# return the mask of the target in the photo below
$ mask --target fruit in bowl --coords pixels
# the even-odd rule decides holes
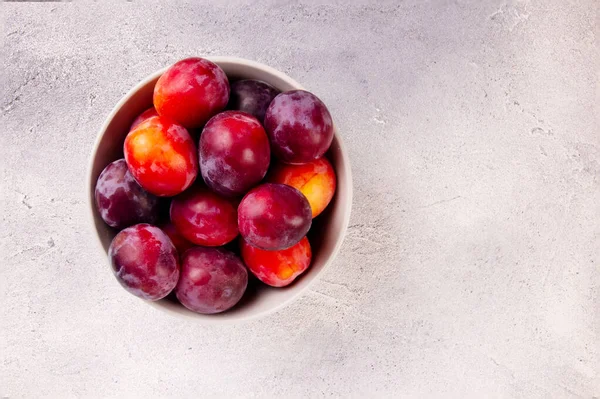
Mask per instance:
[[[180,273],[178,255],[175,247],[167,235],[160,228],[147,224],[138,224],[127,228],[118,233],[112,241],[109,250],[109,256],[115,276],[124,288],[134,295],[147,300],[156,300],[164,298],[174,289],[179,279]]]
[[[157,223],[159,214],[159,198],[145,191],[133,178],[124,159],[120,159],[109,164],[99,176],[95,186],[95,200],[98,212],[106,224],[114,228],[122,229],[138,223]]]
[[[267,250],[279,250],[289,248],[301,240],[308,232],[312,222],[310,205],[306,197],[299,191],[293,187],[281,184],[266,183],[251,190],[242,200],[238,208],[238,224],[240,232],[245,241],[256,247]]]
[[[207,185],[214,191],[225,196],[237,196],[242,195],[261,181],[267,172],[270,162],[270,144],[264,129],[258,119],[246,113],[238,111],[227,111],[218,114],[209,120],[202,132],[199,143],[199,158],[202,177]]]
[[[329,148],[333,139],[333,122],[330,114],[324,103],[312,93],[302,90],[295,90],[282,93],[275,97],[268,107],[265,115],[264,124],[272,145],[275,155],[285,163],[296,164],[303,164],[321,158]]]
[[[239,258],[231,252],[222,248],[215,248],[195,247],[186,251],[183,255],[181,276],[175,289],[177,298],[184,306],[192,311],[204,314],[213,314],[222,312],[231,308],[241,299],[246,289],[248,281],[248,272]]]
[[[244,262],[249,269],[258,279],[264,283],[274,287],[283,287],[290,284],[309,267],[312,258],[310,243],[305,235],[297,244],[283,250],[277,250],[271,251],[258,248],[249,244],[244,240],[241,241],[241,254]]]
[[[323,102],[283,74],[263,65],[244,60],[228,58],[189,58],[152,76],[129,93],[108,118],[93,153],[90,181],[94,188],[93,207],[96,230],[108,253],[117,280],[131,293],[161,308],[205,320],[241,319],[267,313],[290,301],[308,286],[339,250],[348,221],[351,201],[351,182],[347,157],[335,132],[330,112]],[[257,278],[249,282],[249,273]],[[99,173],[105,168],[113,173]],[[126,155],[119,161],[119,153]]]
[[[334,169],[331,164],[326,158],[323,157],[316,160],[300,165],[277,164],[272,168],[272,172],[267,180],[271,182],[285,184],[294,187],[304,194],[310,205],[313,219],[322,213],[329,204],[335,194],[336,188],[336,177]]]
[[[170,220],[176,230],[188,241],[198,245],[207,246],[222,246],[230,242],[238,235],[237,210],[237,202],[219,195],[206,188],[199,186],[191,189],[174,198],[171,203],[170,210]]]
[[[187,128],[196,128],[200,127],[216,114],[225,108],[229,100],[229,81],[224,71],[216,64],[203,58],[193,57],[179,61],[167,69],[158,80],[154,88],[153,97],[154,106],[159,115],[166,117]]]
[[[125,139],[123,152],[129,170],[137,182],[146,190],[158,196],[173,196],[186,190],[195,181],[198,171],[197,152],[193,141],[187,130],[182,126],[176,124],[164,117],[154,116],[137,125],[134,130],[130,131]]]

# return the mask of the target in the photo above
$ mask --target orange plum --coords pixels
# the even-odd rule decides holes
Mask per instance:
[[[307,198],[311,207],[313,219],[317,216],[325,209],[332,199],[336,189],[336,177],[335,172],[330,162],[326,158],[321,158],[302,165],[279,164],[275,165],[268,179],[271,182],[289,185],[301,191]]]
[[[128,134],[124,143],[124,153],[128,168],[135,179],[146,191],[158,196],[173,196],[185,191],[194,181],[198,173],[198,160],[196,147],[187,130],[182,126],[178,125],[167,119],[156,116],[144,121]]]
[[[241,254],[244,262],[249,269],[259,280],[268,285],[275,287],[283,287],[290,284],[310,266],[311,258],[311,248],[308,239],[305,237],[293,246],[284,250],[272,251],[263,250],[252,246],[245,241],[241,239]]]

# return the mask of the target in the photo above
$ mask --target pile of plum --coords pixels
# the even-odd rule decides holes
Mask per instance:
[[[131,293],[146,300],[159,300],[174,292],[178,301],[192,311],[205,314],[219,313],[231,308],[241,299],[248,285],[248,270],[264,283],[274,287],[288,286],[311,265],[311,245],[306,236],[312,222],[330,203],[336,188],[336,177],[333,167],[324,155],[330,146],[334,135],[331,115],[324,104],[313,94],[302,90],[280,92],[262,81],[242,80],[230,84],[227,76],[219,66],[203,58],[189,58],[175,63],[157,80],[153,95],[153,106],[135,119],[124,141],[124,157],[109,164],[101,173],[94,188],[98,213],[108,225],[119,230],[109,247],[109,256],[114,274],[122,286]]]

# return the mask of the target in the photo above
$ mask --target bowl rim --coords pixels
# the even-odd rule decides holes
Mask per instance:
[[[329,267],[340,251],[346,235],[350,220],[353,197],[353,184],[350,160],[342,139],[334,123],[334,135],[338,144],[345,168],[347,182],[345,196],[347,200],[339,236],[331,253],[317,274],[301,289],[278,304],[269,309],[234,318],[223,318],[216,315],[201,315],[188,312],[179,312],[161,304],[160,301],[143,301],[157,309],[174,317],[192,319],[205,325],[224,324],[231,324],[255,320],[277,312],[290,304],[308,291],[311,286],[316,282],[321,274]],[[150,82],[159,78],[172,64],[148,75],[127,92],[115,105],[107,116],[98,132],[90,153],[87,168],[85,185],[88,208],[88,226],[91,230],[97,247],[106,257],[107,255],[95,225],[94,212],[96,213],[94,193],[95,186],[92,180],[93,174],[94,160],[101,142],[110,124],[117,113],[129,99]],[[217,64],[227,63],[259,69],[280,79],[287,82],[298,90],[305,90],[303,86],[283,72],[264,64],[243,58],[228,56],[203,56],[208,60]]]

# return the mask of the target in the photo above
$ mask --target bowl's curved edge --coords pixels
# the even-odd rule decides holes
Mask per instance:
[[[98,134],[91,150],[87,169],[85,187],[87,191],[88,211],[88,223],[92,233],[95,237],[96,244],[102,252],[106,253],[95,225],[96,221],[94,217],[95,212],[94,183],[96,176],[94,176],[94,157],[105,133],[115,115],[119,110],[133,95],[150,82],[159,78],[169,67],[165,67],[153,73],[141,81],[125,94],[117,103],[106,118]],[[254,320],[274,313],[286,307],[305,293],[318,279],[318,274],[300,290],[273,308],[250,315],[234,317],[219,317],[219,315],[226,315],[226,313],[207,316],[191,312],[183,307],[175,309],[160,302],[145,301],[153,307],[172,316],[179,316],[200,321],[204,324],[230,324]],[[323,266],[320,272],[328,268],[340,251],[346,235],[349,224],[353,199],[353,189],[351,165],[343,141],[334,123],[334,134],[339,146],[343,161],[347,168],[346,173],[348,182],[345,194],[347,199],[344,219],[341,228],[341,233],[329,258]],[[228,63],[247,66],[263,70],[301,90],[305,89],[302,85],[287,75],[267,65],[258,62],[236,57],[220,56],[209,56],[203,57],[220,65]]]
[[[106,118],[97,135],[91,150],[87,167],[85,187],[87,192],[88,208],[89,211],[88,216],[89,228],[91,228],[97,244],[100,249],[105,253],[105,250],[100,239],[98,232],[95,227],[96,222],[94,215],[96,211],[94,193],[94,182],[97,178],[94,174],[94,156],[97,152],[100,144],[109,125],[121,107],[136,93],[143,87],[163,74],[167,67],[166,67],[150,75],[141,81],[126,93],[117,103]]]

